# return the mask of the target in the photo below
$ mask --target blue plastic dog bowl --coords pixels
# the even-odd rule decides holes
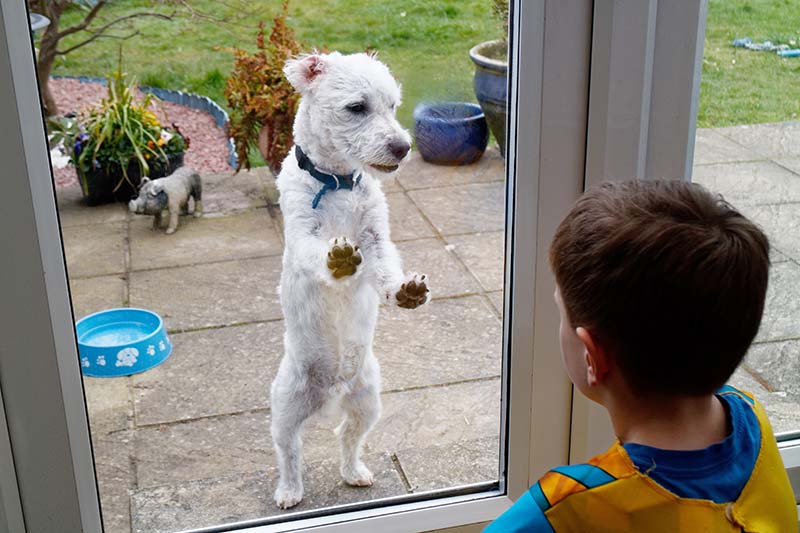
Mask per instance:
[[[172,347],[160,316],[148,310],[132,308],[121,308],[102,311],[87,316],[75,323],[82,371],[84,375],[95,377],[116,377],[136,374],[154,367],[166,360],[171,353]]]
[[[466,102],[428,102],[419,104],[414,108],[415,136],[417,148],[424,160],[431,163],[445,165],[465,165],[473,163],[481,157],[488,143],[489,133],[484,114],[479,105]]]

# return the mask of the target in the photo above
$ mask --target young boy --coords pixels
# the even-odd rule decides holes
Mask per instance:
[[[557,284],[555,299],[561,315],[560,342],[564,365],[572,382],[584,395],[607,408],[618,440],[607,452],[579,465],[562,466],[548,472],[506,512],[486,528],[483,533],[543,532],[720,532],[797,533],[798,525],[794,496],[764,410],[751,395],[724,385],[745,355],[759,328],[768,280],[769,241],[758,228],[719,197],[694,184],[676,181],[634,181],[606,184],[586,191],[559,226],[549,253]]]

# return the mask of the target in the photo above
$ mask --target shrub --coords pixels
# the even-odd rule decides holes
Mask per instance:
[[[292,144],[292,130],[299,97],[284,76],[282,69],[287,59],[299,53],[300,47],[286,21],[288,0],[283,3],[282,12],[274,18],[272,30],[267,43],[265,43],[263,21],[259,26],[257,38],[257,51],[252,54],[239,49],[233,49],[235,61],[233,71],[226,84],[225,95],[232,111],[230,115],[229,134],[234,140],[238,160],[237,171],[243,167],[250,168],[249,154],[251,149],[259,148],[270,169],[277,175],[281,164]]]

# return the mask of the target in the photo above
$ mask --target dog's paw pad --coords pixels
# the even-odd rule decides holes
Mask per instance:
[[[368,487],[373,485],[374,478],[372,472],[362,463],[361,463],[352,468],[342,470],[342,476],[344,480],[348,485],[356,487]]]
[[[430,292],[427,286],[427,279],[425,275],[419,275],[413,274],[409,280],[402,284],[400,289],[395,296],[398,307],[409,309],[414,309],[426,303]]]
[[[286,509],[296,506],[302,499],[303,493],[302,489],[282,487],[278,487],[275,492],[274,498],[278,507],[282,509]]]
[[[328,252],[327,259],[327,266],[334,278],[338,279],[355,274],[358,266],[362,261],[362,257],[358,246],[351,245],[345,237],[334,239]]]

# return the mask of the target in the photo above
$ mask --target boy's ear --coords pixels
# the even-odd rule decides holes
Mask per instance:
[[[302,94],[306,92],[312,82],[325,72],[326,63],[324,55],[317,53],[304,55],[296,59],[291,59],[286,62],[283,70],[286,77],[295,89]]]
[[[610,362],[608,354],[604,347],[590,331],[582,327],[576,328],[576,334],[583,345],[587,376],[587,384],[590,386],[595,386],[603,384],[606,380],[610,367]]]

